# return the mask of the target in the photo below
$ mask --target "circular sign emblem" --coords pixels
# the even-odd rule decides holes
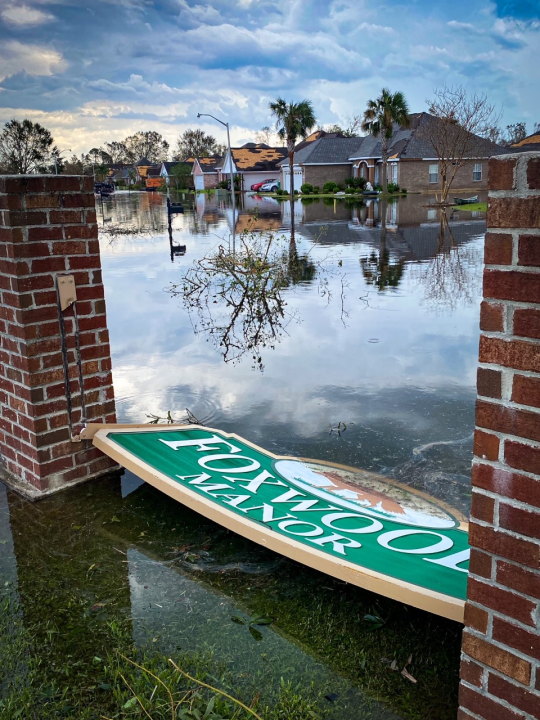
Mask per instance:
[[[304,462],[292,460],[277,460],[274,465],[276,471],[285,479],[300,490],[305,490],[336,506],[381,519],[387,519],[407,526],[437,529],[455,528],[459,523],[442,507],[402,485],[394,484],[373,473],[358,471],[311,462]]]

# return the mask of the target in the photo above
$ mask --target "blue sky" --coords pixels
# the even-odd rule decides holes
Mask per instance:
[[[540,118],[540,0],[406,0],[210,0],[0,0],[0,124],[11,118],[29,117],[51,129],[59,146],[79,152],[142,129],[157,129],[173,144],[181,131],[198,125],[197,112],[210,112],[231,122],[233,144],[252,140],[255,132],[271,122],[267,104],[279,95],[288,100],[312,99],[320,125],[346,121],[349,116],[362,113],[368,99],[374,97],[383,86],[404,91],[412,111],[423,111],[434,88],[444,83],[461,84],[471,91],[487,93],[491,101],[503,110],[503,124],[524,120],[530,129]],[[205,122],[202,127],[224,141],[222,127]]]

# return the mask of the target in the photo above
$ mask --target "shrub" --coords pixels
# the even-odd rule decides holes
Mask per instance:
[[[309,183],[303,183],[301,186],[301,192],[304,194],[309,194],[313,192],[313,186]]]
[[[399,185],[396,183],[391,182],[387,184],[387,192],[390,193],[398,193],[400,190]]]
[[[345,190],[345,193],[349,195],[355,193],[355,188],[351,186],[347,186]]]
[[[218,183],[218,188],[221,189],[228,189],[229,185],[229,183],[227,180],[223,180]]]
[[[372,187],[374,187],[374,190],[379,192],[382,191],[382,185],[378,184],[376,184]]]
[[[331,181],[324,183],[323,189],[323,193],[327,194],[328,193],[335,193],[339,188],[338,184],[332,181]]]
[[[356,189],[364,189],[367,183],[366,179],[362,177],[352,177],[345,180],[345,186]]]
[[[401,193],[403,194],[407,194],[407,192],[408,192],[406,188],[401,188]]]
[[[320,189],[319,186],[314,186],[313,188],[313,192],[316,194],[318,194],[320,193]]]

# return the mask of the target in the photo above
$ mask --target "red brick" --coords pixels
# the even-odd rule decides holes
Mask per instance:
[[[505,558],[533,568],[538,568],[540,564],[540,546],[532,542],[512,536],[502,530],[498,530],[491,527],[481,526],[471,521],[469,528],[469,540],[471,547],[477,547],[485,552]]]
[[[39,259],[32,261],[32,274],[38,274],[48,272],[63,272],[66,268],[65,259],[62,257],[49,257],[47,258]]]
[[[469,577],[467,592],[467,597],[468,601],[473,602],[496,611],[497,612],[526,624],[534,627],[535,623],[533,614],[537,608],[536,603],[525,599],[522,596],[509,591],[495,587],[491,582],[487,583],[482,582],[473,577]]]
[[[12,211],[10,214],[10,225],[17,226],[44,225],[48,222],[46,213],[38,211]]]
[[[519,534],[534,538],[540,539],[540,513],[532,511],[525,510],[502,502],[499,507],[499,525],[503,528],[507,529]]]
[[[529,309],[517,308],[514,312],[513,327],[513,334],[519,336],[536,339],[540,339],[540,311],[535,309]],[[537,351],[540,352],[540,347]]]
[[[495,616],[493,619],[493,639],[529,657],[540,660],[540,635],[535,632],[530,632],[515,625],[501,618]]]
[[[63,230],[59,227],[32,227],[28,229],[28,240],[32,242],[35,241],[40,241],[63,240]]]
[[[536,718],[540,717],[540,695],[533,693],[527,688],[521,687],[509,682],[503,678],[490,673],[488,680],[488,692],[492,695],[501,699],[516,708]]]
[[[94,178],[90,176],[85,176],[81,177],[81,190],[84,191],[93,193],[94,189]]]
[[[82,223],[82,212],[79,210],[59,210],[55,211],[49,211],[49,220],[51,224],[63,224]]]
[[[69,269],[92,269],[99,268],[101,265],[100,255],[86,255],[84,256],[75,256],[69,258]]]
[[[501,404],[491,403],[487,401],[478,399],[476,406],[476,423],[479,427],[489,429],[494,431],[527,439],[540,441],[540,413],[506,406]]]
[[[14,195],[0,195],[0,210],[20,210],[22,207],[21,195]]]
[[[540,235],[519,235],[518,254],[518,261],[520,265],[540,267]]]
[[[511,441],[505,441],[504,455],[506,463],[511,467],[520,470],[534,474],[540,475],[540,447],[531,446]]]
[[[487,222],[488,228],[536,228],[540,227],[540,196],[536,197],[518,198],[517,197],[507,198],[495,198],[491,197],[488,199]]]
[[[540,189],[540,158],[536,157],[529,159],[527,166],[527,180],[529,189],[536,190]]]
[[[540,599],[540,574],[537,572],[532,572],[514,564],[504,561],[498,561],[496,571],[496,579],[498,583],[529,596]]]
[[[471,658],[476,661],[494,669],[504,675],[524,684],[529,684],[531,676],[531,663],[514,655],[506,650],[498,647],[483,639],[470,634],[466,628],[463,635],[463,652]]]
[[[80,181],[78,176],[67,176],[49,176],[44,178],[45,190],[51,192],[72,191],[76,191],[80,190]]]
[[[486,696],[484,692],[478,692],[462,684],[459,693],[459,704],[469,710],[477,716],[486,720],[523,720],[523,714],[515,712],[507,708],[503,705]]]
[[[46,208],[56,208],[59,204],[59,198],[58,194],[48,193],[44,194],[35,194],[37,195],[27,194],[25,198],[25,206],[27,210]]]
[[[62,242],[58,242],[54,243],[53,248],[53,253],[56,255],[69,255],[80,254],[84,255],[87,251],[87,245],[86,241],[66,241]]]
[[[480,330],[488,332],[504,332],[504,306],[500,304],[495,304],[484,301],[481,303],[480,314]]]
[[[471,508],[471,517],[487,523],[493,524],[494,514],[494,502],[493,498],[479,494],[478,492],[473,492]]]
[[[512,392],[511,400],[517,403],[536,407],[540,408],[540,378],[524,376],[516,374],[513,379]]]
[[[48,463],[41,464],[41,470],[43,475],[47,475],[59,473],[72,468],[73,466],[73,456],[64,456],[63,458],[55,459]]]
[[[524,302],[540,303],[540,276],[535,273],[486,269],[484,272],[484,297]]]
[[[512,265],[513,240],[512,235],[504,233],[500,234],[499,233],[487,232],[485,236],[484,255],[484,261],[485,265]]]
[[[470,660],[463,659],[461,663],[460,673],[460,677],[462,681],[477,687],[481,687],[484,668],[476,663]]]
[[[497,436],[490,433],[486,433],[480,430],[476,430],[474,436],[474,447],[473,451],[475,455],[480,458],[495,461],[498,459],[499,449],[499,439]]]
[[[6,176],[0,186],[0,192],[3,191],[7,193],[36,193],[44,191],[44,180],[42,176],[28,177],[30,176]]]
[[[509,498],[515,499],[521,502],[540,507],[540,480],[536,480],[519,474],[514,472],[502,470],[488,465],[474,463],[472,469],[472,483],[473,485]]]
[[[102,284],[95,284],[80,288],[80,292],[78,292],[78,297],[82,300],[94,300],[103,299],[104,295],[104,289]],[[100,310],[98,307],[94,310],[98,313],[103,314],[105,309]]]
[[[66,225],[64,228],[64,235],[67,240],[80,239],[93,239],[97,237],[97,225]]]
[[[33,276],[26,278],[19,278],[18,282],[19,286],[19,291],[22,293],[28,292],[36,290],[49,289],[55,286],[53,274],[43,275]]]
[[[465,606],[464,621],[466,627],[472,628],[485,635],[487,633],[489,616],[486,610],[483,609],[470,604],[470,602],[466,602]]]
[[[45,242],[26,242],[14,245],[14,256],[17,258],[32,258],[47,257],[50,255],[49,250],[49,245]],[[40,230],[43,228],[37,228]]]
[[[536,372],[540,372],[540,354],[537,343],[528,342],[519,340],[506,341],[499,338],[481,335],[480,340],[479,359],[481,363],[492,364],[496,364],[520,370]]]
[[[95,208],[95,198],[93,193],[77,193],[75,194],[65,195],[63,198],[63,202],[62,204],[64,208]]]
[[[514,178],[516,163],[516,159],[500,159],[490,158],[488,168],[488,186],[489,190],[511,190],[515,188],[515,182]]]

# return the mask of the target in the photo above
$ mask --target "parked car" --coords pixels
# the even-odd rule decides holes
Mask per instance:
[[[251,186],[251,190],[254,191],[259,191],[263,185],[271,183],[277,183],[277,179],[267,179],[263,181],[256,183]]]
[[[278,190],[279,186],[279,181],[273,180],[270,181],[263,184],[259,187],[259,192],[275,192]]]

